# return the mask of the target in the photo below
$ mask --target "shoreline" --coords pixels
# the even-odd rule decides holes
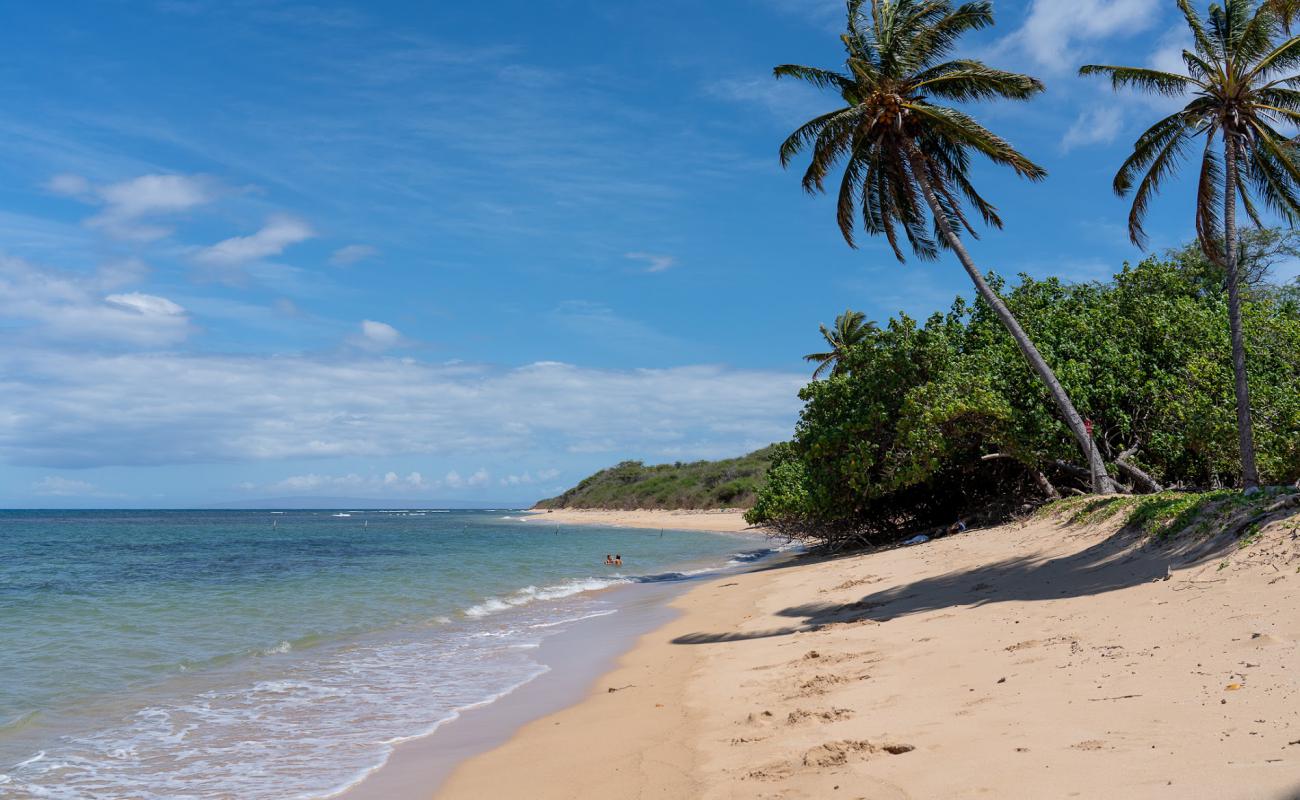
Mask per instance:
[[[593,689],[642,638],[680,615],[671,601],[707,581],[734,576],[778,561],[782,554],[773,551],[758,562],[735,563],[716,572],[683,575],[676,580],[619,585],[596,591],[618,598],[616,610],[574,623],[570,628],[542,642],[536,660],[545,667],[542,673],[494,699],[463,709],[430,732],[396,744],[387,759],[346,788],[327,797],[343,800],[400,800],[429,797],[430,787],[439,787],[461,764],[508,742],[521,727],[581,702]],[[652,528],[734,534],[760,545],[764,531],[744,528],[739,512],[706,512],[715,528],[695,523],[700,512],[674,513],[672,525],[662,525],[650,515],[621,525],[600,514],[589,516],[583,512],[580,520],[547,518],[563,525],[588,525],[604,527]]]
[[[637,798],[1008,797],[1290,798],[1300,791],[1300,675],[1300,614],[1300,538],[1294,520],[1271,524],[1248,549],[1224,540],[1156,546],[1112,523],[1073,525],[1059,519],[1039,519],[874,553],[775,565],[699,584],[671,602],[680,615],[641,638],[579,702],[521,727],[505,744],[461,763],[441,787],[429,787],[424,797]]]
[[[600,509],[545,509],[534,508],[526,510],[528,522],[543,522],[562,525],[590,525],[652,529],[688,530],[720,533],[746,533],[763,534],[767,531],[760,527],[749,525],[743,518],[744,511],[735,509],[709,510],[622,510]]]

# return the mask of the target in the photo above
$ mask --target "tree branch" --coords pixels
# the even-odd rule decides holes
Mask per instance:
[[[1163,487],[1146,472],[1127,460],[1137,452],[1139,445],[1135,443],[1122,452],[1114,459],[1114,463],[1123,471],[1133,479],[1136,485],[1149,493],[1157,493],[1163,491]]]

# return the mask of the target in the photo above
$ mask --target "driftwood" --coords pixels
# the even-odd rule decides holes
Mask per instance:
[[[1127,449],[1122,452],[1114,459],[1114,463],[1134,481],[1137,486],[1150,493],[1157,493],[1163,490],[1162,486],[1146,472],[1128,461],[1136,452],[1139,446],[1135,443]]]

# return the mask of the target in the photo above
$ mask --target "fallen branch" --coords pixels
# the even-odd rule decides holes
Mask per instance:
[[[1091,483],[1092,475],[1088,470],[1065,461],[1057,459],[1050,462],[1055,466],[1061,470]]]
[[[1031,474],[1039,488],[1047,498],[1054,500],[1061,498],[1061,494],[1041,470],[1035,469],[1030,469]]]
[[[1132,478],[1138,486],[1150,493],[1157,493],[1163,490],[1162,486],[1146,472],[1128,461],[1137,451],[1139,445],[1135,442],[1132,446],[1122,452],[1114,459],[1114,463],[1124,472]]]

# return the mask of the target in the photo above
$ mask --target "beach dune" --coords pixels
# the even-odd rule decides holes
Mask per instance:
[[[525,726],[507,744],[462,764],[436,794],[445,800],[500,798],[1290,798],[1300,793],[1300,550],[1295,520],[1273,524],[1245,548],[1222,542],[1175,548],[1148,544],[1116,524],[1075,525],[1059,517],[971,532],[912,547],[828,560],[802,560],[704,584],[675,601],[680,617],[645,637],[579,704]]]

